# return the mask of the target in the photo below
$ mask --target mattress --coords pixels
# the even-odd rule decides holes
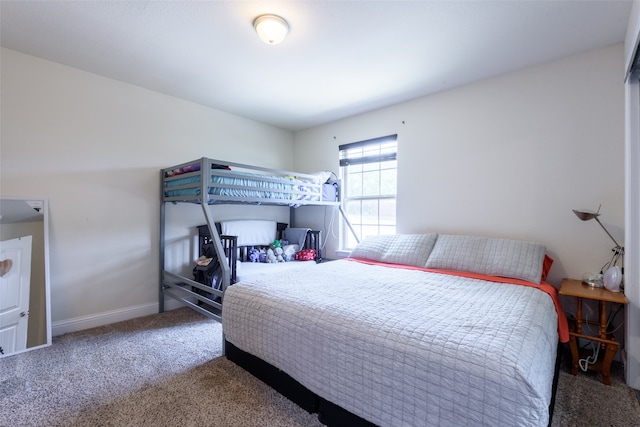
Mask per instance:
[[[310,268],[312,268],[316,265],[316,261],[294,261],[275,263],[264,263],[242,262],[238,261],[236,264],[236,277],[237,281],[245,281],[254,278],[258,276],[274,274],[281,274],[285,272],[299,272],[295,274],[304,274],[303,272]]]
[[[212,172],[210,184],[207,192],[211,195],[239,198],[251,198],[285,200],[299,200],[320,201],[322,197],[321,188],[318,183],[307,180],[303,180],[292,177],[282,177],[235,171],[216,170]],[[165,185],[165,193],[166,197],[196,196],[201,193],[200,185],[200,174],[167,181]],[[188,185],[188,188],[174,189],[170,188]]]
[[[468,425],[547,426],[558,338],[558,319],[551,296],[536,288],[428,272],[339,260],[327,263],[313,264],[303,272],[296,270],[250,278],[228,288],[225,294],[222,321],[225,338],[240,349],[256,356],[285,372],[316,394],[377,425],[383,426]]]

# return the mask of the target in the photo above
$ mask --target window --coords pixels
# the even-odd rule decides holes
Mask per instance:
[[[340,171],[343,193],[342,197],[343,209],[353,229],[360,240],[371,235],[396,234],[396,230],[397,146],[397,134],[383,137],[341,145],[339,146],[340,164]],[[342,240],[341,244],[342,248],[349,249],[355,247],[358,242],[346,225],[341,232]]]

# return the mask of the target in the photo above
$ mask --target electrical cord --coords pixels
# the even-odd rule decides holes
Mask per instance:
[[[624,319],[615,329],[611,330],[608,328],[612,325],[613,321],[617,315],[623,307],[623,304],[619,304],[619,306],[617,310],[616,311],[609,314],[609,318],[607,322],[607,333],[612,334],[614,333],[621,328],[624,324]]]
[[[589,365],[593,365],[598,359],[599,353],[601,346],[599,342],[591,341],[581,348],[586,350],[590,345],[593,349],[592,355],[578,360],[578,364],[582,371],[587,372]],[[617,315],[623,307],[621,303],[616,311],[609,314],[606,324],[606,328],[607,334],[613,334],[624,325],[624,321],[619,324],[614,330],[610,330],[610,326]],[[599,334],[599,329],[595,333],[589,323],[589,318],[585,316],[584,323],[585,328],[588,329],[590,334]]]
[[[583,372],[587,371],[589,365],[593,365],[597,360],[599,355],[600,344],[590,340],[587,344],[582,347],[582,349],[587,349],[590,345],[593,349],[592,355],[578,360],[578,364],[580,368]],[[583,328],[586,329],[588,334],[592,334],[594,335],[599,334],[599,327],[597,331],[593,330],[592,326],[589,322],[589,318],[585,316],[583,323]]]
[[[332,212],[328,228],[330,231],[330,235],[335,238],[337,238],[337,237],[334,232],[333,227],[335,219],[336,213],[336,209],[332,209]],[[327,229],[326,221],[327,215],[327,211],[328,207],[326,205],[325,207],[325,211],[324,215],[323,226],[325,229],[325,236],[328,236]],[[321,249],[324,253],[324,249],[329,238],[325,238],[322,243],[322,245]]]
[[[597,361],[599,353],[600,347],[600,343],[591,342],[592,347],[594,347],[593,349],[593,353],[591,356],[579,360],[578,363],[583,372],[585,372],[588,370],[588,366],[593,364]]]
[[[593,327],[594,326],[588,322],[590,321],[589,317],[583,314],[583,318],[582,327],[588,334],[596,335],[600,333],[599,325],[597,329]],[[577,320],[577,316],[574,313],[568,312],[568,314]]]
[[[325,234],[327,237],[330,236],[336,239],[340,238],[334,233],[334,225],[336,214],[337,209],[333,208],[328,228],[330,231],[330,233],[327,233],[327,227],[326,223],[327,213],[327,206],[325,206],[325,211],[324,216],[323,225],[325,229]],[[338,175],[333,171],[329,170],[326,172],[330,172],[330,180],[331,176],[335,179],[335,183],[333,184],[336,188],[336,191],[338,196],[338,200],[340,200],[341,194],[340,195],[341,190],[338,185],[339,180]],[[325,238],[322,247],[323,251],[328,238]]]
[[[607,326],[609,326],[615,318],[620,310],[624,307],[623,306],[621,303],[618,308],[615,312],[610,313],[609,318],[607,322]]]
[[[611,260],[603,265],[600,272],[602,275],[609,268],[613,266],[617,265],[618,261],[621,260],[621,271],[624,275],[624,248],[617,246],[612,249],[613,253]]]
[[[614,329],[610,331],[608,330],[607,329],[607,333],[612,334],[616,332],[623,326],[624,322],[621,323]]]

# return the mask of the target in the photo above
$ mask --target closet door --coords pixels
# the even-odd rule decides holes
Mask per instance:
[[[626,340],[627,360],[625,366],[626,383],[630,386],[640,390],[640,325],[640,165],[640,69],[628,76],[626,87],[626,121],[625,176],[625,269],[624,273],[625,293],[630,302],[627,307],[626,314]]]

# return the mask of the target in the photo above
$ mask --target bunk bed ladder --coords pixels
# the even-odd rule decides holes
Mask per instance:
[[[222,292],[224,292],[231,283],[230,279],[231,273],[229,262],[226,262],[227,258],[220,235],[219,236],[212,214],[205,203],[201,204],[207,224],[211,238],[211,242],[214,246],[223,271]]]
[[[204,178],[207,175],[203,174],[203,178],[200,183],[202,199],[200,204],[202,208],[209,230],[212,241],[223,271],[223,280],[221,289],[223,293],[230,284],[230,268],[228,262],[223,262],[227,259],[220,236],[217,231],[213,217],[208,205],[208,194],[209,180]],[[211,166],[213,162],[207,158],[201,158],[202,163],[201,168],[202,171],[211,171]]]

